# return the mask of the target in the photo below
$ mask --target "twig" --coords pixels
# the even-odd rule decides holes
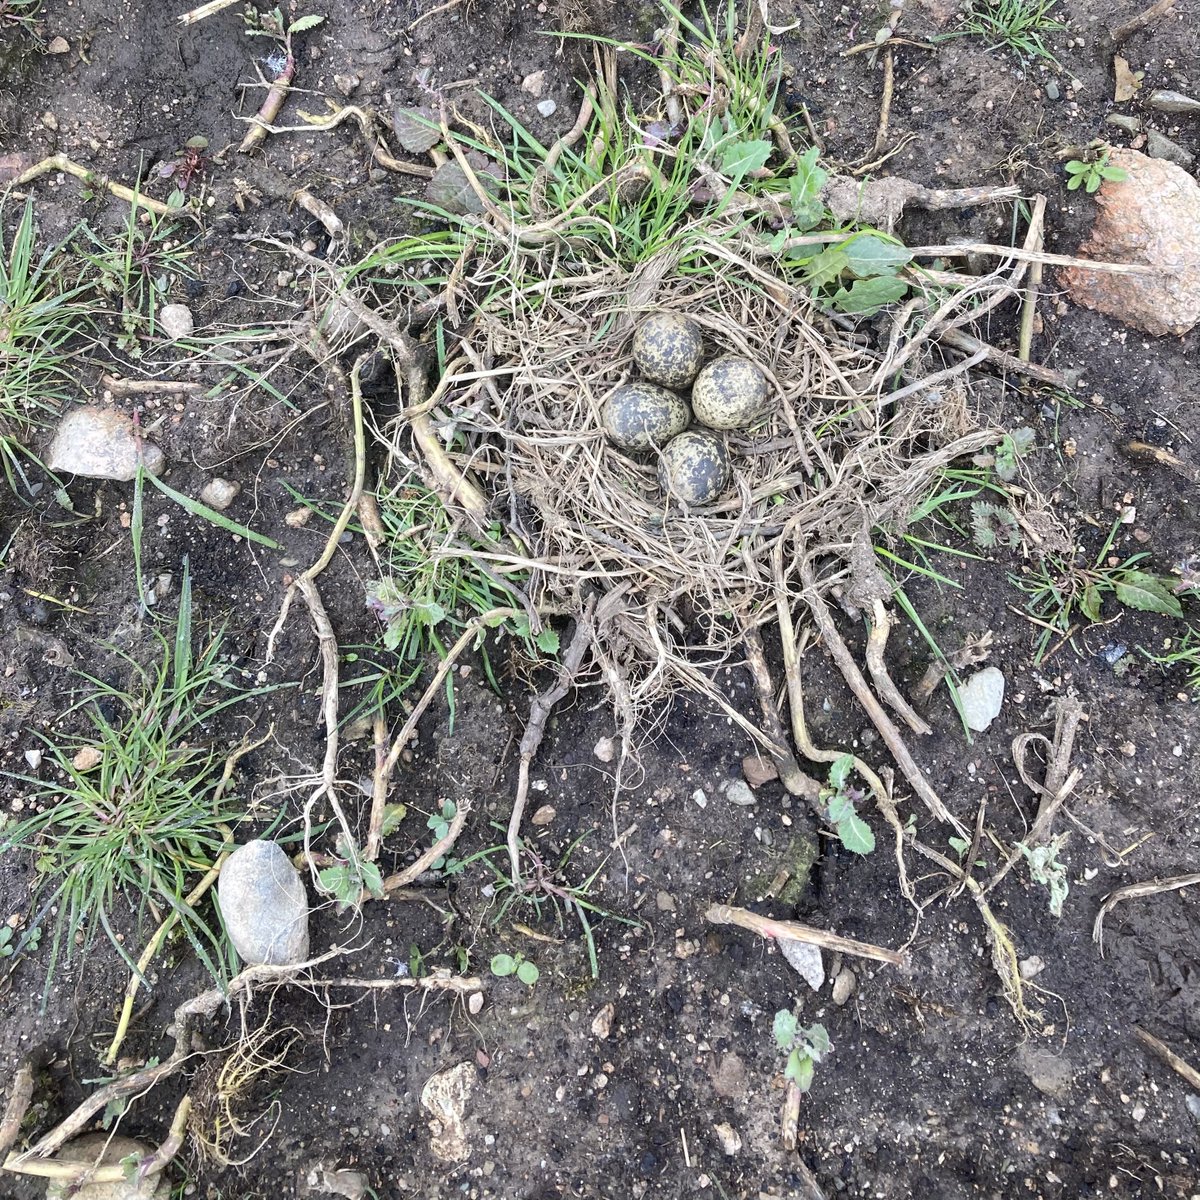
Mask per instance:
[[[985,661],[989,657],[994,636],[993,631],[989,630],[978,638],[969,638],[962,648],[947,658],[939,657],[934,659],[927,668],[922,678],[913,689],[913,695],[916,702],[923,705],[928,701],[933,692],[951,670],[958,671]]]
[[[204,385],[198,382],[190,381],[146,380],[130,380],[103,373],[100,380],[101,387],[115,396],[125,396],[151,394],[158,395],[189,395],[204,391]]]
[[[296,72],[296,60],[289,47],[284,66],[268,89],[267,93],[258,111],[252,119],[253,123],[238,147],[238,153],[246,154],[256,149],[266,136],[268,128],[277,118],[291,89],[291,84]]]
[[[904,967],[908,961],[904,954],[876,945],[847,938],[793,921],[771,919],[743,908],[714,903],[705,913],[706,921],[716,925],[733,925],[747,930],[767,939],[800,941],[836,953],[842,953],[886,963],[893,966]]]
[[[807,798],[820,814],[820,784],[802,771],[790,748],[774,698],[774,693],[758,629],[745,618],[741,621],[747,665],[754,683],[763,719],[763,731],[771,743],[766,747],[779,773],[779,777],[790,794]]]
[[[1033,263],[1029,272],[1025,295],[1022,305],[1017,356],[1022,362],[1029,363],[1030,359],[1032,339],[1036,317],[1038,296],[1043,274],[1043,263]],[[1044,244],[1044,224],[1045,196],[1040,194],[1036,197],[1030,220],[1031,225],[1036,223],[1037,231],[1032,247],[1034,251],[1042,252]]]
[[[1110,32],[1109,37],[1110,48],[1114,50],[1120,47],[1132,35],[1161,16],[1168,14],[1174,7],[1176,0],[1157,0],[1153,4]]]
[[[13,1077],[12,1088],[0,1127],[0,1157],[5,1155],[18,1139],[23,1121],[32,1101],[34,1084],[34,1064],[27,1059],[18,1069]]]
[[[426,992],[451,992],[462,995],[470,995],[483,991],[484,985],[479,977],[459,977],[439,973],[416,978],[365,979],[346,977],[305,980],[305,986],[320,987],[343,987],[370,990],[416,990]]]
[[[458,6],[463,0],[445,0],[443,3],[417,17],[408,27],[409,34],[420,24],[425,20],[439,14],[450,10]]]
[[[530,714],[519,747],[520,756],[516,792],[507,832],[507,844],[514,886],[519,888],[521,877],[520,854],[521,850],[520,829],[528,794],[530,766],[540,746],[549,716],[555,706],[569,691],[580,671],[586,654],[592,645],[594,634],[593,620],[595,597],[589,596],[583,611],[578,617],[572,638],[564,655],[555,684],[547,691],[536,697],[531,705]]]
[[[1141,1027],[1134,1025],[1133,1031],[1135,1038],[1153,1054],[1182,1077],[1193,1090],[1200,1091],[1200,1072],[1174,1052],[1164,1043]]]
[[[890,44],[886,44],[883,55],[884,80],[877,131],[871,154],[874,158],[882,154],[886,145],[890,119],[890,113],[894,90],[894,51]]]
[[[799,570],[805,590],[804,597],[827,648],[846,681],[871,720],[908,782],[935,818],[952,826],[961,837],[966,837],[965,828],[946,808],[928,780],[912,758],[897,729],[871,691],[838,631],[827,606],[820,593],[813,569],[810,555],[802,552]]]
[[[933,733],[931,727],[911,706],[900,692],[887,670],[884,656],[893,621],[882,599],[876,598],[873,603],[873,620],[870,627],[865,648],[865,656],[869,671],[876,688],[882,697],[916,734],[923,736]]]
[[[789,1079],[786,1083],[780,1133],[781,1143],[785,1151],[792,1153],[797,1149],[799,1116],[803,1093],[795,1082]]]
[[[376,767],[376,776],[373,788],[373,803],[365,856],[370,862],[377,858],[380,844],[388,779],[425,711],[439,692],[446,677],[459,657],[484,630],[512,617],[520,616],[520,610],[512,608],[496,608],[488,611],[472,621],[441,660],[434,676],[393,741],[389,753]]]
[[[1103,923],[1106,915],[1118,902],[1168,892],[1200,884],[1200,873],[1192,873],[1163,880],[1154,880],[1128,885],[1118,889],[1108,895],[1103,902],[1095,920],[1093,928],[1093,939],[1098,944],[1102,958],[1104,953],[1103,940]]]
[[[293,198],[302,208],[319,221],[330,238],[336,242],[345,236],[345,228],[343,223],[330,206],[314,194],[304,188],[293,192]]]
[[[1078,385],[1079,372],[1073,371],[1069,374],[1030,362],[1027,357],[1011,355],[961,330],[947,329],[937,334],[938,340],[968,354],[977,354],[982,352],[984,360],[994,363],[998,368],[1016,373],[1068,392],[1073,392]],[[1032,285],[1034,275],[1041,275],[1041,264],[1034,264],[1030,271],[1030,281]],[[1023,350],[1028,355],[1028,345]]]
[[[108,190],[113,196],[161,216],[182,217],[198,220],[196,214],[189,209],[173,208],[164,203],[146,196],[135,190],[114,181],[109,177],[74,162],[65,155],[57,154],[46,158],[28,168],[11,183],[12,188],[22,186],[48,173],[61,171],[82,181],[91,188]]]
[[[208,0],[208,2],[194,9],[179,16],[177,21],[182,25],[188,25],[196,23],[238,2],[238,0]]]
[[[1110,262],[1067,256],[1022,248],[984,243],[958,243],[947,245],[936,245],[911,248],[910,253],[915,257],[965,257],[975,254],[1030,263],[1039,263],[1047,265],[1081,267],[1090,270],[1129,275],[1158,275],[1162,273],[1161,268],[1147,265]]]
[[[463,798],[457,805],[454,817],[449,822],[447,832],[411,864],[402,871],[386,878],[383,882],[383,892],[387,894],[406,888],[452,848],[465,825],[466,816],[470,810],[470,803]]]
[[[11,1160],[4,1162],[4,1169],[16,1173],[69,1182],[68,1190],[73,1194],[75,1189],[87,1185],[117,1184],[126,1181],[128,1177],[127,1169],[121,1162],[104,1165],[90,1165],[85,1161],[33,1160],[18,1162]],[[178,1103],[167,1137],[153,1153],[138,1161],[134,1169],[138,1180],[153,1178],[164,1170],[181,1148],[192,1104],[190,1096],[186,1095]]]

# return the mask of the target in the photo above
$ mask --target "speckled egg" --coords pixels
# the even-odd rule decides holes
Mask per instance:
[[[703,340],[700,328],[688,318],[670,312],[660,312],[649,315],[639,322],[634,334],[632,352],[635,364],[645,379],[665,387],[678,389],[685,388],[693,382],[700,370],[703,359]]]
[[[690,430],[679,434],[663,448],[658,470],[659,485],[662,489],[689,506],[705,505],[716,499],[725,488],[730,478],[730,465],[728,453],[721,439],[714,434],[699,430]]]
[[[768,414],[774,404],[774,398],[764,372],[753,361],[734,355],[726,355],[707,365],[695,380],[692,393],[693,410],[697,421],[711,428],[723,430],[744,429],[754,425]]]
[[[663,445],[687,428],[691,420],[690,410],[686,402],[676,394],[652,383],[634,382],[619,387],[605,403],[601,415],[602,426],[609,439],[618,447],[629,452],[644,452],[655,446]]]

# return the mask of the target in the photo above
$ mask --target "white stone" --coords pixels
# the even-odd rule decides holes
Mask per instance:
[[[429,1078],[423,1087],[420,1098],[421,1104],[433,1118],[430,1124],[430,1148],[435,1156],[443,1162],[461,1162],[470,1157],[471,1149],[465,1126],[465,1110],[478,1076],[473,1062],[464,1062]]]
[[[714,1131],[725,1155],[731,1157],[737,1155],[742,1148],[743,1143],[740,1135],[737,1130],[727,1123],[721,1123],[713,1126]]]
[[[968,728],[975,732],[984,732],[1000,713],[1005,691],[1005,677],[997,667],[987,667],[973,674],[960,689],[960,700],[964,717]]]
[[[271,841],[254,840],[236,849],[224,864],[218,880],[218,896],[225,927],[236,950],[247,965],[293,965],[307,959],[309,948],[307,895],[299,874],[279,845]]]
[[[616,756],[617,750],[616,740],[611,737],[603,737],[596,742],[593,752],[595,758],[604,763],[611,763]]]
[[[539,70],[524,77],[521,84],[522,89],[536,97],[541,97],[545,89],[545,70]]]
[[[223,511],[229,507],[241,490],[240,483],[215,477],[206,483],[200,494],[200,501],[217,511]]]
[[[729,802],[737,806],[750,806],[756,804],[756,796],[747,783],[740,779],[730,779],[721,785],[721,789]]]
[[[47,1200],[64,1200],[68,1195],[75,1200],[163,1200],[170,1195],[170,1181],[162,1172],[146,1178],[87,1184],[77,1190],[71,1190],[70,1181],[52,1180],[45,1191]],[[147,1147],[128,1137],[97,1132],[87,1134],[66,1143],[52,1161],[90,1165],[99,1160],[102,1166],[115,1166],[131,1154],[143,1158],[151,1152]]]
[[[549,118],[555,114],[557,107],[556,102],[552,99],[547,99],[540,102],[537,106],[537,110],[542,117]]]
[[[81,406],[70,409],[60,420],[47,455],[47,467],[57,473],[128,482],[136,477],[138,461],[138,442],[131,417],[116,408]],[[142,463],[149,473],[159,474],[166,460],[161,449],[151,441],[141,438]]]
[[[808,984],[815,992],[821,988],[825,979],[825,972],[820,948],[809,943],[790,938],[778,940],[780,951],[789,964]]]
[[[194,321],[191,311],[186,305],[178,304],[168,304],[159,309],[157,314],[158,324],[164,336],[170,340],[174,341],[191,336],[194,331]]]
[[[856,989],[857,979],[853,970],[844,967],[835,978],[832,989],[832,998],[835,1005],[839,1007],[844,1006],[854,993]]]

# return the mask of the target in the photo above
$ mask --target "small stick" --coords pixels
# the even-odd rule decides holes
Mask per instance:
[[[1003,370],[1011,371],[1067,392],[1073,392],[1078,384],[1079,373],[1074,371],[1069,375],[1029,361],[1027,355],[1029,351],[1028,345],[1023,347],[1024,353],[1016,356],[1001,350],[959,329],[948,329],[936,334],[938,340],[966,353],[973,354],[982,351],[985,359]],[[1031,287],[1035,275],[1040,277],[1042,264],[1034,264],[1030,271]],[[1032,306],[1027,311],[1033,312]]]
[[[177,19],[181,25],[191,25],[219,12],[237,2],[239,0],[209,0],[207,2],[190,11],[180,15]]]
[[[448,11],[458,6],[463,0],[445,0],[445,2],[416,18],[408,27],[409,34],[423,21],[441,13]]]
[[[252,119],[253,123],[238,147],[238,152],[246,154],[256,149],[268,133],[267,127],[277,119],[291,89],[291,84],[296,72],[296,60],[289,47],[284,67],[270,86],[260,108]]]
[[[3,1164],[5,1170],[38,1177],[70,1181],[69,1191],[73,1194],[75,1189],[84,1185],[121,1183],[127,1179],[126,1167],[120,1163],[90,1166],[85,1162],[68,1162],[49,1160],[33,1160],[18,1162],[11,1159]],[[138,1180],[148,1179],[161,1173],[181,1149],[192,1102],[190,1096],[186,1095],[179,1102],[166,1139],[152,1154],[138,1161],[134,1169]]]
[[[13,1078],[12,1089],[0,1127],[0,1156],[4,1156],[17,1141],[24,1118],[32,1101],[34,1085],[34,1067],[32,1061],[26,1060],[18,1069]]]
[[[808,799],[820,816],[820,784],[802,771],[789,746],[774,698],[774,692],[758,630],[747,620],[743,620],[742,625],[747,665],[752,677],[758,697],[763,718],[763,730],[770,741],[767,748],[783,782],[790,794]]]
[[[383,882],[383,891],[387,894],[406,888],[452,848],[465,825],[466,816],[470,810],[470,803],[464,799],[457,806],[454,816],[449,823],[447,833],[430,847],[416,860],[402,871],[386,878]]]
[[[873,620],[868,635],[865,650],[865,658],[876,689],[882,697],[916,734],[923,736],[933,733],[931,727],[912,707],[900,692],[887,670],[884,656],[893,621],[882,599],[876,598],[873,603]]]
[[[540,746],[549,716],[556,704],[567,694],[580,671],[586,654],[594,640],[593,618],[596,598],[591,595],[577,621],[575,630],[565,654],[554,686],[534,699],[519,747],[520,756],[516,794],[507,832],[507,844],[514,887],[519,890],[521,879],[520,856],[520,827],[528,795],[530,766]]]
[[[139,380],[126,379],[102,373],[100,383],[102,388],[115,396],[133,396],[146,394],[167,395],[189,395],[204,391],[204,385],[198,382],[187,381]]]
[[[1028,263],[1041,263],[1047,265],[1077,267],[1089,270],[1128,275],[1162,275],[1161,268],[1147,265],[1110,262],[1061,255],[1028,249],[984,243],[959,243],[951,245],[936,245],[913,248],[909,251],[915,257],[965,257],[974,254],[1010,259]]]
[[[789,1079],[786,1083],[784,1103],[781,1118],[781,1142],[785,1151],[792,1153],[797,1149],[799,1116],[803,1093],[795,1082]]]
[[[1192,873],[1163,880],[1154,880],[1128,885],[1114,891],[1107,896],[1101,906],[1093,926],[1093,938],[1100,948],[1100,953],[1103,958],[1103,924],[1105,916],[1116,904],[1124,900],[1143,897],[1177,890],[1200,884],[1200,873]]]
[[[1161,1061],[1175,1071],[1196,1091],[1200,1091],[1200,1072],[1174,1052],[1163,1042],[1140,1026],[1134,1025],[1133,1032],[1136,1039]]]
[[[464,996],[483,992],[483,983],[479,977],[459,977],[437,974],[419,978],[361,979],[345,977],[305,981],[305,986],[320,987],[344,987],[371,990],[408,990],[453,992]]]
[[[706,921],[716,925],[735,925],[765,938],[783,941],[792,940],[814,945],[831,952],[848,954],[901,967],[906,965],[907,959],[904,954],[876,945],[847,938],[793,921],[771,919],[743,908],[714,903],[705,913]]]
[[[876,158],[883,153],[887,140],[894,89],[894,51],[889,43],[884,50],[883,56],[884,78],[878,125],[871,156]]]
[[[184,216],[197,221],[196,213],[188,209],[173,208],[164,203],[146,196],[104,175],[74,162],[65,155],[57,154],[46,158],[28,168],[12,182],[11,187],[20,187],[48,173],[59,171],[71,175],[92,187],[106,190],[116,197],[161,216],[175,217]]]
[[[344,237],[345,231],[344,225],[332,208],[317,196],[305,189],[300,189],[293,193],[293,200],[319,221],[331,239],[336,241]]]
[[[966,838],[966,829],[949,812],[910,754],[895,726],[871,691],[837,630],[827,605],[821,597],[809,555],[801,557],[800,572],[805,591],[804,597],[824,642],[847,683],[877,729],[910,785],[934,817],[953,826],[959,836]]]
[[[1174,7],[1176,0],[1157,0],[1153,4],[1110,32],[1109,37],[1110,46],[1114,50],[1120,47],[1132,35],[1161,16],[1168,14]]]
[[[1043,263],[1034,263],[1029,271],[1025,296],[1023,301],[1019,331],[1018,353],[1017,357],[1023,362],[1030,363],[1032,338],[1036,315],[1038,297],[1043,273]],[[1042,252],[1044,245],[1044,224],[1045,196],[1039,194],[1035,200],[1030,223],[1035,224],[1037,229],[1032,248],[1035,252]]]

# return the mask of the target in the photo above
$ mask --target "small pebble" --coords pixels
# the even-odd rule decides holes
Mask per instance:
[[[594,1036],[601,1040],[607,1039],[611,1032],[612,1024],[615,1013],[615,1005],[610,1001],[602,1007],[596,1014],[591,1024],[591,1031]]]
[[[158,309],[158,323],[162,332],[169,340],[174,341],[191,336],[194,331],[194,321],[191,311],[186,305],[178,304],[170,304]]]
[[[1182,114],[1189,113],[1193,114],[1200,113],[1200,101],[1179,92],[1167,90],[1154,90],[1148,98],[1148,102],[1151,107],[1161,111]]]
[[[855,974],[850,968],[843,968],[834,980],[832,991],[832,996],[834,1004],[839,1007],[844,1006],[854,993],[856,989],[857,979]]]
[[[43,752],[37,748],[24,751],[24,758],[29,768],[34,771],[37,771],[41,764],[43,757]]]
[[[536,826],[544,826],[550,824],[554,819],[557,814],[554,806],[547,804],[539,807],[533,815],[531,819],[531,823]]]
[[[730,1125],[726,1123],[722,1123],[713,1126],[714,1131],[725,1155],[731,1157],[737,1155],[742,1148],[742,1139],[739,1133]]]
[[[737,806],[750,806],[756,804],[756,798],[754,793],[746,782],[740,779],[733,779],[725,782],[721,788],[729,802]]]
[[[1046,964],[1040,956],[1034,955],[1020,961],[1018,965],[1020,975],[1023,980],[1031,980],[1043,971]]]
[[[1059,86],[1056,81],[1052,80],[1047,83],[1045,90],[1047,98],[1053,101],[1057,101],[1061,94]]]
[[[657,893],[656,898],[656,906],[659,911],[675,911],[676,907],[676,901],[672,894],[664,890],[660,889]]]
[[[51,55],[59,55],[68,53],[70,47],[68,42],[63,36],[56,36],[51,40],[47,46],[47,53]]]
[[[702,809],[706,807],[708,802],[708,798],[705,792],[701,789],[697,789],[692,793],[692,798],[695,804]]]
[[[542,117],[549,118],[555,114],[557,107],[556,102],[552,99],[547,99],[538,103],[537,110]]]
[[[90,770],[99,765],[102,759],[101,751],[95,747],[88,746],[80,749],[73,757],[72,764],[75,769],[82,772]]]
[[[522,89],[535,97],[541,97],[545,89],[545,70],[539,70],[524,77],[521,83]]]
[[[595,758],[601,762],[606,763],[610,763],[616,758],[616,740],[610,737],[604,737],[597,741],[594,747],[593,753]]]
[[[778,778],[778,772],[773,762],[756,754],[745,756],[742,761],[742,770],[746,780],[750,787],[757,788]]]
[[[216,477],[206,483],[200,494],[201,502],[218,511],[223,511],[230,507],[234,500],[241,490],[241,486],[238,482]]]

